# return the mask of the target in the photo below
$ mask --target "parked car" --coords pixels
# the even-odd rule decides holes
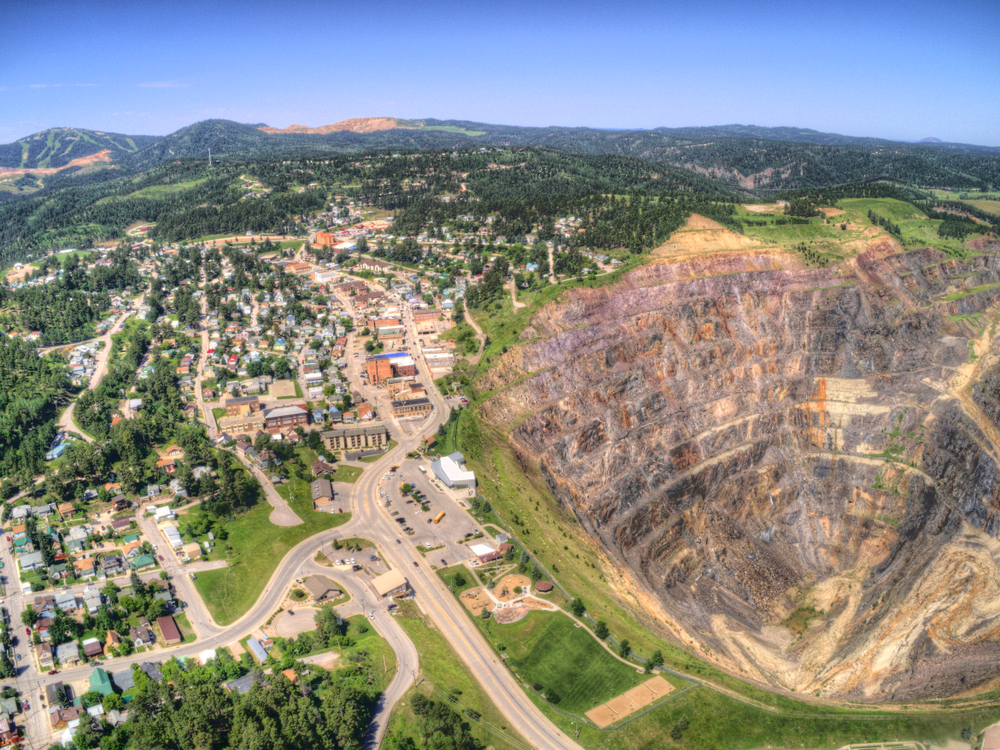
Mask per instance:
[[[58,673],[58,670],[54,669],[48,672],[48,675],[54,675]]]
[[[414,567],[419,567],[417,562],[415,560],[413,563]]]

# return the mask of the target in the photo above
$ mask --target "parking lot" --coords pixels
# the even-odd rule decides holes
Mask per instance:
[[[470,559],[471,554],[466,546],[457,542],[461,539],[465,540],[481,530],[473,518],[448,493],[434,487],[429,476],[419,471],[418,465],[427,466],[426,462],[420,464],[411,460],[405,460],[391,477],[383,477],[379,483],[379,500],[383,512],[387,512],[399,527],[400,538],[409,534],[411,542],[426,549],[426,560],[437,568]],[[423,504],[410,497],[403,498],[400,488],[402,482],[408,483],[421,493]],[[433,521],[441,512],[445,514],[437,524]],[[403,529],[409,529],[413,532],[408,534]],[[430,509],[423,511],[422,504]]]

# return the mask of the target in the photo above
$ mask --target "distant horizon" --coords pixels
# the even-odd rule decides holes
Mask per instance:
[[[750,127],[770,129],[789,129],[850,138],[867,138],[914,145],[933,139],[936,143],[987,148],[1000,148],[1000,145],[953,141],[930,135],[911,140],[878,135],[845,133],[792,124],[776,125],[762,125],[758,123],[743,123],[731,122],[706,125],[659,125],[648,127],[631,127],[595,126],[582,124],[566,125],[525,125],[508,122],[491,122],[463,117],[399,117],[392,115],[355,115],[317,124],[308,124],[300,120],[294,120],[285,125],[277,125],[261,120],[243,122],[222,117],[206,118],[188,123],[168,132],[160,133],[115,130],[110,128],[69,125],[54,125],[35,130],[8,141],[0,141],[0,145],[9,145],[38,134],[57,129],[73,129],[129,136],[140,136],[162,138],[189,127],[208,120],[225,120],[249,127],[272,127],[280,130],[293,126],[319,128],[348,120],[386,118],[417,121],[435,120],[442,121],[460,121],[486,125],[529,128],[547,128],[588,129],[607,132],[650,132],[662,129],[675,130],[705,128]]]
[[[1000,74],[1000,47],[993,36],[1000,25],[1000,4],[953,0],[945,8],[932,0],[883,4],[848,0],[834,8],[782,0],[751,9],[735,0],[705,0],[701,3],[643,0],[625,4],[594,0],[471,4],[448,0],[419,4],[388,0],[349,4],[307,0],[291,4],[249,0],[237,8],[217,0],[132,1],[125,12],[101,13],[101,5],[70,0],[6,0],[0,34],[0,142],[9,143],[55,125],[130,134],[170,134],[189,124],[216,118],[245,123],[266,122],[279,128],[298,123],[330,124],[364,111],[417,120],[415,113],[435,113],[437,118],[543,127],[553,124],[615,130],[693,127],[690,123],[759,123],[763,127],[793,127],[910,143],[932,136],[946,142],[1000,147]],[[40,54],[30,54],[25,41],[53,25],[66,30]]]

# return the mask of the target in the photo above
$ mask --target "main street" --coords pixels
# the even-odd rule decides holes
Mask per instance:
[[[419,603],[507,720],[531,745],[542,750],[580,747],[554,726],[528,697],[442,581],[435,575],[378,501],[379,479],[393,466],[404,462],[406,454],[417,448],[423,434],[432,434],[447,417],[450,409],[431,381],[426,391],[435,408],[417,435],[398,435],[398,445],[370,466],[354,486],[350,496],[352,519],[340,527],[314,535],[288,552],[278,565],[252,608],[235,622],[223,628],[215,624],[197,597],[188,598],[192,623],[200,636],[194,643],[156,650],[145,657],[156,662],[176,656],[194,656],[207,649],[226,647],[261,626],[278,609],[295,579],[317,571],[313,557],[336,538],[359,536],[372,540],[385,560],[406,575]],[[379,703],[369,733],[368,746],[377,748],[393,706],[413,683],[418,663],[416,648],[373,590],[353,575],[338,574],[324,568],[321,572],[333,579],[373,614],[372,624],[397,652],[397,673]],[[30,738],[49,737],[48,714],[36,696],[47,684],[85,679],[93,672],[93,666],[64,670],[56,675],[40,674],[29,649],[20,644],[17,683],[33,706],[25,721]],[[8,599],[13,626],[18,626],[24,603],[19,593]],[[138,660],[133,656],[105,660],[101,666],[108,671],[117,671]],[[404,307],[403,316],[411,342],[417,340],[412,313]],[[429,381],[431,375],[421,352],[415,355]],[[214,428],[214,421],[203,407],[207,423]],[[176,565],[168,568],[178,584]],[[205,335],[199,376],[204,365]],[[180,585],[190,593],[186,580]]]

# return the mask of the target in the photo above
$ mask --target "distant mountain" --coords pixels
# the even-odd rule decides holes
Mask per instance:
[[[918,143],[941,144],[945,142],[935,137],[927,137],[916,142]]]
[[[107,151],[107,160],[117,162],[158,140],[159,136],[136,136],[73,128],[53,128],[21,139],[13,143],[0,145],[0,167],[19,169],[55,169],[67,166],[73,161]]]
[[[385,150],[414,151],[501,147],[506,148],[537,147],[582,154],[627,156],[684,168],[730,188],[756,194],[885,179],[916,185],[963,189],[997,189],[1000,185],[1000,148],[944,143],[932,138],[918,144],[840,135],[799,128],[734,125],[644,130],[608,130],[566,127],[528,127],[433,119],[412,120],[390,117],[355,118],[317,127],[296,125],[281,129],[261,124],[242,124],[225,120],[204,120],[164,137],[128,136],[73,129],[53,129],[0,147],[0,167],[35,167],[63,165],[80,156],[106,151],[101,158],[132,172],[148,169],[169,159],[207,158],[210,148],[214,158],[289,157]]]
[[[403,124],[405,121],[392,117],[367,117],[348,119],[328,125],[313,128],[300,125],[292,125],[282,129],[265,126],[257,127],[261,131],[271,134],[300,134],[323,135],[334,132],[349,131],[360,133],[368,133],[383,130],[412,127]]]

